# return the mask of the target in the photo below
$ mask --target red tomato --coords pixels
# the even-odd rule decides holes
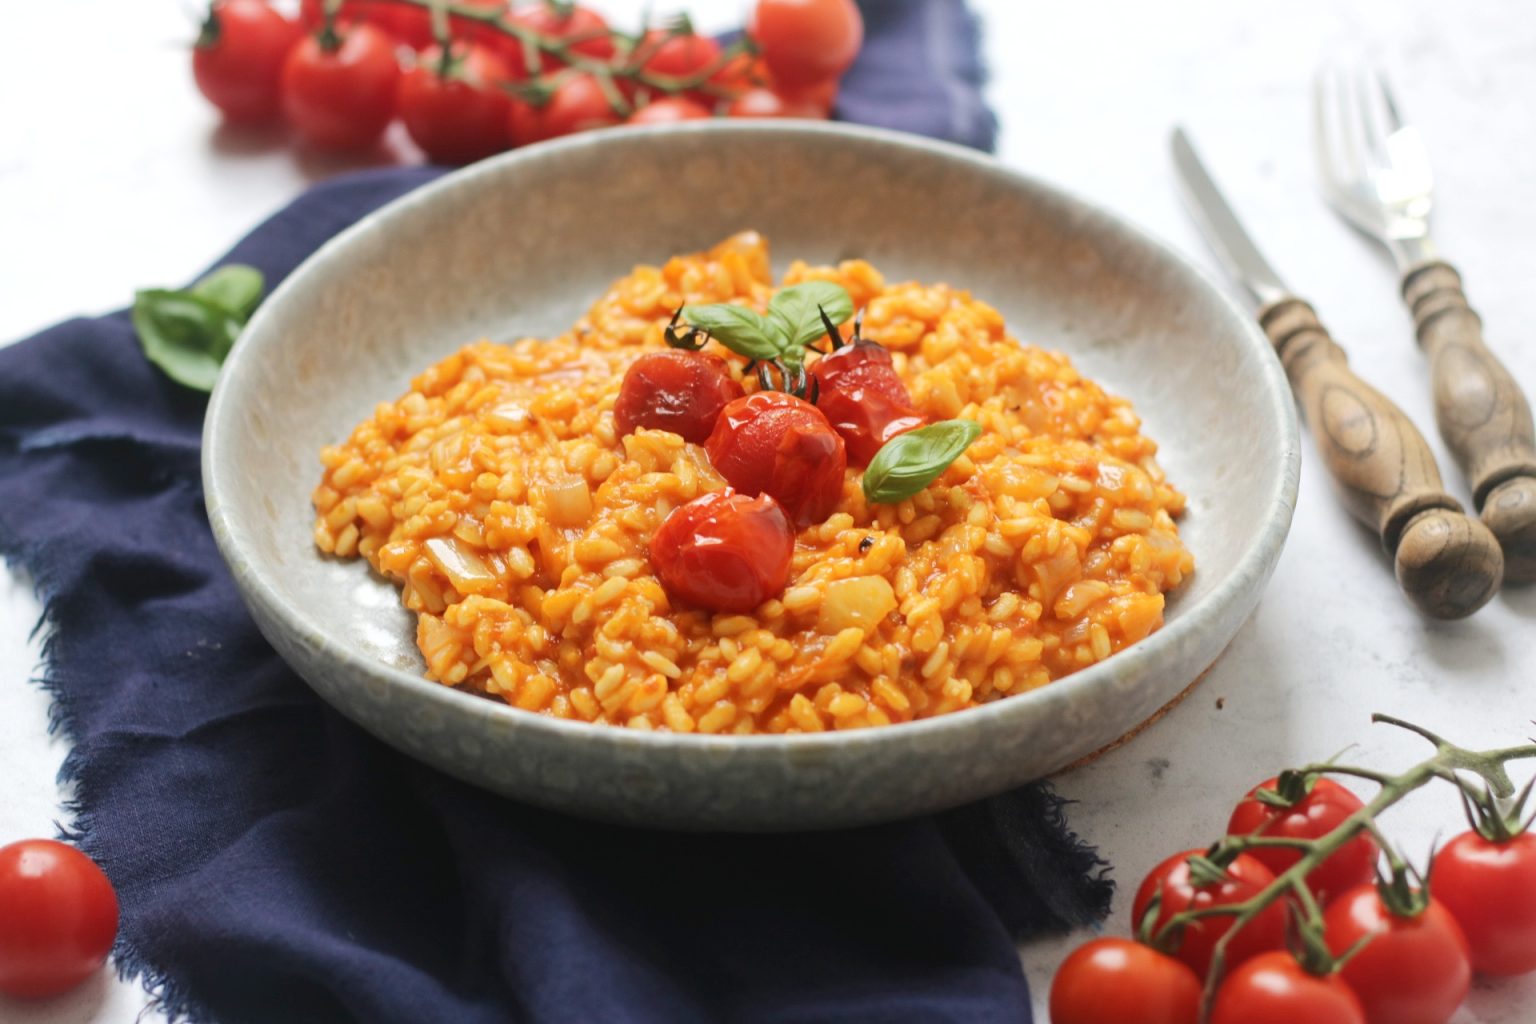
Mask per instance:
[[[23,998],[39,998],[70,990],[100,969],[112,947],[118,925],[118,902],[110,882],[94,862],[74,847],[53,840],[24,840],[0,848],[0,992]]]
[[[299,22],[305,29],[316,29],[323,25],[325,19],[324,14],[325,0],[301,0],[299,12]],[[350,24],[355,23],[368,15],[373,4],[371,0],[346,0],[341,5],[337,17],[339,23]]]
[[[491,25],[475,19],[452,15],[449,19],[449,29],[452,37],[475,42],[505,59],[514,55],[515,39]],[[506,0],[454,0],[464,6],[483,10],[488,13],[505,14],[509,6]],[[516,71],[521,78],[521,67]]]
[[[789,88],[802,87],[840,77],[854,61],[863,41],[863,22],[854,0],[759,0],[746,30],[759,47],[765,62],[777,83]]]
[[[387,33],[398,42],[417,51],[434,43],[430,12],[426,8],[395,0],[347,0],[340,6],[338,24],[348,25],[365,21]],[[305,28],[318,29],[324,22],[324,0],[301,0],[299,20]],[[499,0],[456,0],[457,3],[473,6],[499,5]],[[463,38],[464,33],[459,30],[464,19],[450,18],[450,32]]]
[[[642,107],[627,119],[628,124],[660,124],[699,119],[706,119],[712,116],[710,110],[691,99],[679,96],[658,99]]]
[[[1369,1024],[1446,1024],[1464,999],[1470,987],[1471,967],[1467,942],[1452,915],[1433,897],[1423,912],[1413,917],[1398,917],[1384,906],[1374,883],[1348,890],[1330,905],[1325,916],[1325,936],[1329,950],[1338,957],[1368,934],[1375,937],[1342,967],[1342,976],[1359,999]]]
[[[573,4],[563,16],[560,5],[542,2],[515,9],[510,17],[514,22],[553,41],[565,41],[573,53],[603,61],[611,60],[617,50],[609,27],[601,15],[586,7]],[[514,39],[507,43],[507,56],[514,69],[526,66],[519,43]],[[546,72],[564,67],[564,62],[546,52],[541,58],[541,69]]]
[[[522,145],[592,129],[620,124],[621,120],[602,88],[591,74],[582,73],[568,79],[557,87],[546,103],[539,107],[521,99],[513,102],[509,122],[514,144]]]
[[[866,466],[884,443],[897,435],[924,425],[926,419],[912,407],[909,393],[893,367],[890,353],[880,345],[871,342],[859,341],[841,347],[817,361],[810,372],[817,382],[817,404],[846,444],[849,464],[858,467]]]
[[[703,496],[673,510],[652,538],[649,555],[658,577],[672,596],[710,611],[749,612],[768,599],[781,593],[788,580],[795,536],[783,509],[771,496],[748,497],[728,488]]]
[[[283,110],[303,138],[317,146],[336,149],[359,149],[377,142],[394,115],[400,70],[391,38],[380,29],[365,23],[341,29],[341,43],[333,52],[324,50],[316,36],[305,37],[289,54],[282,71]]]
[[[192,65],[195,80],[201,93],[232,121],[257,121],[275,118],[280,110],[279,85],[284,59],[302,34],[298,26],[261,0],[216,0],[193,51]]]
[[[1049,1008],[1051,1024],[1197,1024],[1202,983],[1188,966],[1144,945],[1122,938],[1099,938],[1077,948],[1062,964],[1052,981]]]
[[[614,410],[616,425],[621,437],[641,428],[671,431],[694,443],[703,443],[710,435],[721,411],[727,404],[743,395],[743,388],[724,359],[714,354],[671,349],[647,354],[635,360],[626,371]]]
[[[1250,792],[1236,807],[1229,821],[1227,832],[1231,835],[1259,835],[1312,840],[1328,833],[1363,806],[1362,801],[1349,790],[1327,778],[1318,778],[1310,792],[1290,808],[1271,807],[1254,797],[1258,787],[1273,790],[1278,786],[1278,779],[1270,779]],[[1379,851],[1375,842],[1367,833],[1361,833],[1320,865],[1306,878],[1318,900],[1323,903],[1354,887],[1372,881]],[[1300,850],[1281,847],[1256,847],[1247,852],[1279,875],[1300,860]]]
[[[727,109],[728,116],[737,117],[826,119],[828,112],[812,103],[787,100],[769,88],[750,88],[732,100]]]
[[[734,96],[751,88],[758,87],[766,87],[769,83],[766,70],[759,56],[742,52],[736,54],[720,68],[709,77],[709,84]]]
[[[1154,928],[1160,928],[1170,917],[1186,910],[1240,903],[1264,889],[1275,877],[1262,863],[1245,853],[1238,856],[1227,868],[1226,880],[1216,885],[1196,887],[1191,880],[1188,859],[1205,851],[1189,850],[1169,857],[1150,872],[1136,893],[1131,918],[1139,927],[1153,896],[1161,889],[1160,908]],[[1228,943],[1225,966],[1228,970],[1261,953],[1285,947],[1286,909],[1279,901],[1265,909]],[[1175,955],[1203,978],[1207,975],[1214,946],[1230,929],[1234,919],[1229,916],[1212,916],[1186,928]]]
[[[645,73],[682,78],[692,76],[716,64],[722,57],[721,47],[713,38],[690,33],[669,35],[665,30],[654,29],[647,32],[635,49],[635,55],[644,58],[640,67]]]
[[[1287,952],[1269,952],[1250,960],[1226,978],[1218,989],[1209,1024],[1365,1024],[1365,1014],[1357,997],[1338,975],[1318,976],[1309,974]]]
[[[1436,898],[1449,910],[1459,924],[1468,943],[1473,968],[1486,975],[1511,976],[1536,971],[1536,835],[1524,832],[1505,842],[1491,842],[1472,831],[1456,836],[1436,857],[1431,874]]]
[[[713,465],[732,487],[749,494],[770,494],[779,501],[797,527],[826,520],[842,495],[846,465],[845,444],[816,406],[781,391],[761,391],[729,403],[722,411],[705,445]]]
[[[504,62],[491,51],[479,45],[459,43],[446,78],[440,74],[441,50],[434,46],[424,51],[415,66],[401,77],[398,98],[400,116],[412,138],[434,163],[465,165],[511,147],[510,118],[512,100],[500,86],[510,78]]]

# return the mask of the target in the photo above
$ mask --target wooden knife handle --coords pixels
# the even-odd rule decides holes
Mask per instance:
[[[1261,308],[1258,319],[1278,352],[1319,450],[1349,512],[1379,534],[1387,552],[1393,556],[1399,587],[1420,610],[1436,618],[1451,619],[1467,616],[1489,601],[1502,583],[1503,560],[1497,540],[1485,525],[1465,515],[1457,500],[1445,492],[1431,450],[1412,422],[1388,399],[1360,379],[1350,368],[1345,354],[1324,329],[1312,308],[1301,299],[1287,297]]]
[[[1508,581],[1536,581],[1536,439],[1531,408],[1516,382],[1483,341],[1481,318],[1469,306],[1458,271],[1445,262],[1435,261],[1416,266],[1403,277],[1403,296],[1413,312],[1418,340],[1430,359],[1437,421],[1440,432],[1470,482],[1482,518],[1502,544]]]

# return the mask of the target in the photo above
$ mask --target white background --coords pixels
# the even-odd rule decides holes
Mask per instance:
[[[1313,300],[1358,367],[1427,429],[1432,421],[1424,366],[1384,256],[1332,218],[1316,197],[1307,142],[1308,76],[1322,57],[1368,51],[1387,64],[1432,146],[1441,189],[1436,232],[1486,321],[1488,338],[1529,393],[1536,390],[1536,34],[1536,16],[1524,1],[1247,4],[1216,0],[1172,4],[974,0],[985,17],[991,100],[1003,120],[1001,159],[1120,212],[1210,264],[1175,198],[1165,150],[1169,126],[1186,122],[1255,235],[1296,289]],[[1238,793],[1283,766],[1326,757],[1354,742],[1351,759],[1384,767],[1416,760],[1423,746],[1366,723],[1372,710],[1396,711],[1472,744],[1519,743],[1536,715],[1536,588],[1510,589],[1472,619],[1455,625],[1424,621],[1401,600],[1377,542],[1347,518],[1332,497],[1308,445],[1295,526],[1266,598],[1221,661],[1184,705],[1132,744],[1058,780],[1075,826],[1113,862],[1122,890],[1107,928],[1123,934],[1130,890],[1163,855],[1213,839]],[[136,286],[185,282],[237,237],[312,182],[355,163],[295,152],[280,135],[224,131],[192,87],[185,50],[194,19],[172,4],[74,0],[7,6],[8,57],[0,63],[0,339],[13,340],[70,315],[123,306]],[[62,795],[53,780],[66,746],[46,733],[46,696],[28,681],[40,655],[29,633],[39,614],[27,581],[0,571],[0,841],[53,833]],[[74,993],[40,1005],[0,1001],[0,1020],[42,1024],[135,1021],[146,1001],[143,993],[104,974]],[[1536,979],[1478,985],[1457,1024],[1514,1024],[1536,1016]],[[1415,856],[1460,826],[1454,802],[1442,793],[1408,803],[1385,822]],[[1020,948],[1038,1007],[1074,936]],[[741,22],[739,0],[691,0],[700,27],[720,30]],[[608,0],[595,5],[627,24],[639,14],[639,0]],[[1434,436],[1452,493],[1470,497]]]

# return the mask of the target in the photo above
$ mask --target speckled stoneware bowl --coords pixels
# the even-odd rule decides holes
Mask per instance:
[[[324,699],[391,745],[440,769],[509,796],[583,815],[657,827],[777,830],[853,825],[945,808],[1043,776],[1115,741],[1180,694],[1213,662],[1253,609],[1275,564],[1291,519],[1298,469],[1297,425],[1281,366],[1251,320],[1178,255],[1118,219],[973,152],[897,134],[809,124],[724,122],[593,133],[509,154],[445,178],[379,211],[321,248],[265,302],[227,363],[206,418],[204,473],[211,526],[263,634]],[[919,723],[840,734],[732,737],[651,733],[543,717],[427,682],[397,590],[358,561],[330,561],[312,547],[310,492],[320,477],[319,448],[340,441],[379,402],[402,394],[414,374],[472,339],[557,334],[632,265],[702,248],[747,227],[767,235],[780,270],[794,256],[820,262],[866,256],[889,277],[961,284],[1002,311],[1016,336],[1068,353],[1081,370],[1133,401],[1171,479],[1190,496],[1182,528],[1198,570],[1170,600],[1164,629],[1111,659],[1042,689]]]

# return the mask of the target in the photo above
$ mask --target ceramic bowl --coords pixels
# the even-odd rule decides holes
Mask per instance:
[[[1294,403],[1277,360],[1251,319],[1183,258],[1116,217],[973,152],[893,133],[817,124],[721,122],[591,133],[505,155],[440,179],[371,215],[318,250],[267,299],[227,362],[207,414],[203,471],[213,533],[264,636],[317,693],[358,724],[413,757],[509,797],[596,818],[676,829],[779,830],[844,826],[924,813],[982,797],[1048,774],[1124,736],[1180,694],[1214,661],[1253,609],[1274,567],[1291,519],[1299,466]],[[537,716],[424,680],[411,618],[392,585],[372,575],[364,562],[327,560],[312,547],[310,492],[320,477],[319,448],[340,441],[379,402],[403,394],[412,375],[474,338],[555,335],[632,266],[699,249],[747,227],[767,235],[780,271],[792,256],[822,262],[865,256],[893,280],[950,281],[999,308],[1017,337],[1068,353],[1082,371],[1133,401],[1172,481],[1190,496],[1182,528],[1198,570],[1169,600],[1164,629],[1102,663],[1038,690],[922,722],[837,734],[738,737],[651,733]]]

